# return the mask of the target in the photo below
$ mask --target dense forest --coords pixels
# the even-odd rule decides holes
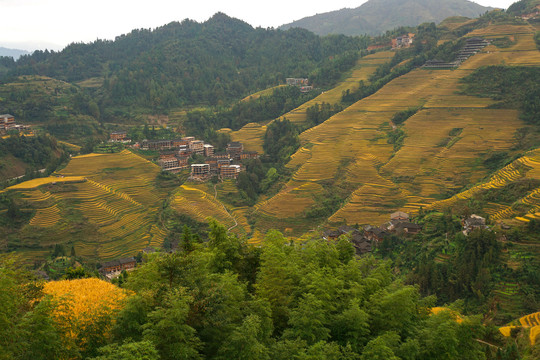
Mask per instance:
[[[163,112],[173,107],[203,104],[217,105],[237,100],[259,90],[284,83],[286,77],[311,77],[314,86],[327,86],[337,79],[343,70],[353,65],[357,51],[367,48],[369,37],[350,37],[335,35],[322,38],[306,30],[296,29],[286,31],[256,28],[219,12],[203,24],[186,19],[182,23],[174,22],[154,30],[140,29],[118,37],[113,41],[98,40],[88,44],[71,44],[60,52],[38,51],[22,57],[16,62],[2,61],[2,65],[9,69],[7,78],[20,75],[42,75],[73,83],[90,79],[97,79],[99,87],[86,87],[100,107],[102,119],[106,121],[122,115],[122,111],[114,108],[133,105],[158,112]]]
[[[219,359],[394,359],[517,359],[517,346],[512,342],[506,342],[496,328],[481,323],[481,318],[460,316],[459,305],[431,315],[431,309],[437,301],[435,296],[423,297],[417,287],[404,284],[391,268],[388,261],[377,260],[373,256],[355,257],[352,245],[345,237],[335,243],[320,240],[290,241],[277,231],[268,232],[263,247],[253,247],[227,232],[221,224],[211,220],[207,242],[201,243],[188,228],[183,234],[177,252],[149,254],[136,272],[125,274],[118,281],[129,294],[117,311],[96,315],[89,322],[83,309],[63,310],[70,300],[43,294],[41,284],[7,258],[2,258],[0,265],[2,306],[0,310],[4,334],[0,340],[2,358],[19,359]],[[71,317],[59,316],[75,310],[81,329],[70,323]],[[69,278],[90,276],[84,271],[70,271]],[[478,254],[469,259],[474,265],[483,255]],[[102,296],[108,296],[104,287]]]

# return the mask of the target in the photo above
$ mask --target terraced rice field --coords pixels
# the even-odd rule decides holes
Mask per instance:
[[[229,210],[223,203],[216,199],[214,194],[209,192],[208,184],[184,184],[179,188],[171,202],[171,206],[179,212],[187,215],[200,222],[206,222],[209,216],[217,220],[228,228],[234,227],[233,231],[237,233],[246,233],[249,227],[241,209]],[[238,222],[239,226],[235,226]],[[247,228],[243,227],[247,224]]]
[[[390,213],[399,210],[413,213],[421,207],[425,208],[435,203],[434,208],[440,208],[441,202],[436,202],[436,197],[448,192],[455,192],[467,184],[476,182],[487,174],[488,170],[478,163],[478,155],[496,151],[507,151],[514,145],[514,131],[524,126],[516,111],[486,108],[493,102],[489,99],[461,95],[459,80],[478,67],[492,62],[498,64],[507,56],[511,56],[513,64],[525,65],[531,62],[540,63],[539,52],[531,44],[533,33],[528,29],[511,29],[516,36],[516,50],[503,54],[507,49],[489,48],[489,52],[475,55],[456,70],[415,70],[391,82],[375,94],[354,104],[321,124],[302,133],[300,137],[303,145],[292,157],[287,166],[293,171],[293,180],[276,196],[257,205],[258,213],[275,218],[277,224],[286,222],[293,212],[298,216],[311,206],[305,198],[291,196],[292,182],[317,184],[344,179],[355,187],[346,200],[346,204],[329,219],[330,223],[367,224],[379,224],[387,220]],[[406,135],[402,147],[396,152],[386,139],[393,113],[423,104],[423,109],[405,122],[402,128]],[[498,207],[495,212],[503,214],[508,208]],[[451,135],[456,128],[460,129],[458,135]],[[529,201],[537,201],[534,193]]]
[[[536,312],[522,317],[516,321],[507,326],[503,327],[499,329],[502,334],[508,338],[511,334],[511,330],[515,328],[520,328],[520,327],[529,329],[529,338],[531,345],[535,345],[536,342],[540,336],[540,312]]]
[[[153,182],[160,168],[127,150],[117,154],[93,154],[74,157],[65,169],[60,172],[65,178],[54,178],[56,185],[51,181],[37,184],[46,186],[40,188],[24,183],[14,190],[24,189],[23,194],[26,201],[37,208],[36,213],[24,231],[29,232],[42,230],[56,235],[55,243],[73,242],[78,255],[88,257],[97,257],[104,260],[133,255],[147,246],[157,246],[161,244],[166,234],[164,230],[155,225],[158,208],[165,195],[153,186]],[[72,221],[94,229],[95,233],[80,236],[78,241],[73,240],[73,228],[77,228]],[[60,184],[59,180],[67,180],[78,179],[87,181]]]
[[[253,100],[260,98],[262,96],[267,96],[272,95],[273,91],[278,88],[288,86],[286,85],[277,85],[279,86],[272,87],[258,92],[250,95],[243,99],[242,100],[242,101],[246,101]]]
[[[358,86],[360,80],[367,82],[370,75],[375,72],[377,66],[389,61],[395,53],[389,51],[387,52],[381,52],[361,58],[353,69],[350,77],[336,86],[336,87],[323,93],[314,99],[306,103],[284,115],[289,120],[296,123],[301,123],[306,121],[306,109],[316,104],[325,102],[332,104],[340,102],[342,93],[348,89],[354,91]],[[255,151],[262,152],[262,140],[268,124],[249,123],[239,130],[231,133],[232,141],[239,141],[243,142],[246,149]]]
[[[429,208],[436,209],[442,209],[454,206],[458,201],[473,198],[476,194],[493,189],[500,189],[520,179],[540,179],[540,148],[528,153],[495,173],[485,182],[473,187],[450,198],[430,204]],[[514,219],[523,222],[527,222],[533,219],[540,219],[540,188],[536,188],[521,199],[517,199],[513,206],[504,205],[495,203],[491,203],[483,210],[489,214],[492,220]],[[524,209],[528,209],[524,213]]]
[[[49,184],[58,183],[65,183],[82,182],[86,181],[85,177],[81,176],[66,176],[64,177],[51,176],[43,178],[38,178],[34,179],[21,183],[15,185],[7,188],[2,191],[13,190],[19,190],[34,189],[40,186]]]

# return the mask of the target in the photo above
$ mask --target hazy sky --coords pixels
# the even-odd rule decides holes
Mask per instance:
[[[0,46],[30,50],[48,48],[58,50],[72,42],[88,42],[98,39],[112,39],[116,36],[130,31],[136,28],[154,28],[175,21],[180,21],[186,18],[204,21],[220,10],[230,16],[243,20],[255,27],[276,27],[304,17],[347,7],[352,9],[359,6],[367,0],[335,0],[331,1],[311,0],[274,0],[270,1],[242,0],[65,0],[0,0],[0,13],[2,17],[0,28]],[[507,8],[515,0],[474,0],[480,5]]]

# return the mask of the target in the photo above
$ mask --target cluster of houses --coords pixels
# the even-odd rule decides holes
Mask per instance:
[[[196,138],[191,136],[187,136],[180,139],[143,140],[133,146],[145,150],[160,151],[160,154],[157,162],[163,171],[175,173],[190,167],[190,179],[201,181],[207,180],[213,176],[217,176],[222,179],[236,179],[242,170],[242,165],[238,162],[248,159],[256,159],[260,156],[254,151],[246,151],[242,143],[238,142],[232,142],[227,145],[226,152],[216,153],[214,146]],[[109,142],[119,142],[126,143],[131,141],[127,136],[127,132],[123,131],[115,131],[110,134]],[[204,163],[189,164],[189,159],[194,155],[199,155],[205,158]],[[298,84],[305,84],[308,79],[295,79],[300,80]]]
[[[136,260],[133,256],[128,258],[122,258],[107,262],[101,264],[101,268],[99,270],[100,274],[110,279],[119,275],[123,271],[130,271],[136,267]]]
[[[540,18],[540,5],[537,5],[535,9],[531,10],[533,11],[527,14],[523,14],[517,18],[521,18],[521,19],[526,21]]]
[[[378,227],[367,225],[363,229],[359,229],[344,225],[337,229],[327,230],[322,233],[325,240],[336,240],[342,235],[348,235],[351,243],[352,243],[358,255],[370,252],[375,245],[383,240],[387,236],[393,234],[402,236],[418,234],[422,231],[422,226],[418,224],[411,222],[408,214],[404,212],[398,211],[390,215],[390,221]],[[486,219],[478,215],[472,214],[462,220],[463,234],[467,236],[473,231],[478,229],[491,230],[486,223]]]
[[[409,33],[397,37],[392,39],[390,43],[378,44],[374,44],[367,47],[367,50],[370,51],[387,48],[394,50],[405,48],[409,48],[413,43],[415,37],[415,33]]]
[[[382,241],[387,235],[392,234],[402,235],[419,233],[422,229],[421,225],[410,222],[409,214],[400,211],[390,214],[390,221],[378,227],[368,225],[362,229],[358,229],[347,226],[342,226],[336,230],[326,230],[323,234],[323,238],[327,240],[336,240],[340,235],[348,234],[351,242],[355,248],[357,254],[363,254],[371,251],[373,247],[375,247],[377,243]]]
[[[462,49],[458,53],[455,61],[448,62],[440,60],[428,60],[423,66],[423,68],[434,69],[446,69],[455,68],[459,66],[466,60],[470,57],[474,55],[490,44],[489,41],[479,37],[471,37],[466,40],[466,43]]]
[[[309,80],[306,78],[286,78],[286,84],[289,86],[294,86],[299,87],[299,88],[301,92],[308,92],[312,90],[313,90],[313,86],[309,86]]]
[[[242,166],[238,162],[247,159],[254,159],[258,158],[258,152],[245,151],[242,143],[238,142],[232,142],[228,144],[225,152],[220,153],[216,153],[212,144],[205,144],[203,140],[198,140],[193,137],[185,137],[179,140],[157,140],[153,141],[145,140],[142,143],[142,148],[161,151],[158,162],[163,171],[176,172],[189,167],[191,171],[190,180],[204,181],[213,176],[217,176],[222,179],[236,179],[242,170]],[[189,165],[189,158],[195,154],[205,157],[205,163],[197,163]]]
[[[20,132],[25,130],[29,130],[31,126],[25,125],[17,124],[13,115],[7,114],[1,114],[0,117],[0,133],[5,134],[9,132],[7,131],[11,131],[15,130]]]
[[[129,143],[132,141],[131,140],[128,136],[126,131],[114,131],[116,132],[111,132],[110,135],[109,142],[114,142]]]
[[[257,152],[244,150],[243,144],[239,142],[232,142],[227,145],[226,151],[222,153],[214,153],[206,158],[204,163],[194,164],[191,165],[191,174],[190,179],[193,180],[204,181],[213,176],[217,176],[221,179],[237,179],[239,174],[243,170],[242,166],[239,162],[243,160],[252,159],[257,159],[259,156]]]
[[[403,35],[395,38],[391,40],[391,43],[392,49],[408,48],[412,45],[415,35],[414,33],[410,33]]]

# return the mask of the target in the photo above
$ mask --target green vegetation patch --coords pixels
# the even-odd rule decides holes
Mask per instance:
[[[495,106],[501,108],[514,108],[520,110],[522,119],[527,122],[534,124],[540,124],[540,67],[500,66],[487,66],[479,69],[462,80],[465,86],[462,92],[465,94],[482,97],[488,97],[499,101]]]

